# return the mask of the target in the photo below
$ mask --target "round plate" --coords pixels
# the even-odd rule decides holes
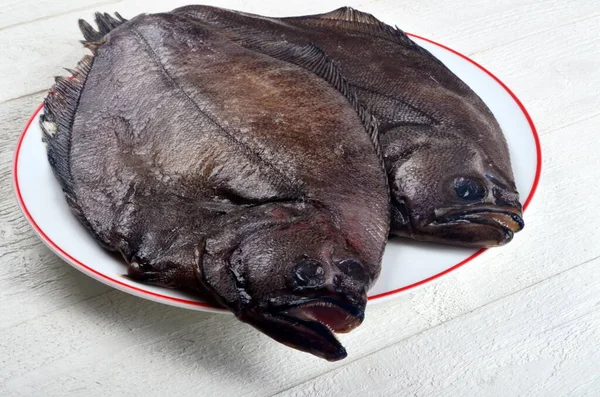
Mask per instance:
[[[125,264],[101,248],[71,213],[48,163],[37,119],[44,108],[40,106],[29,121],[19,139],[14,160],[13,177],[18,202],[26,217],[42,240],[57,254],[67,262],[88,275],[108,285],[137,296],[172,305],[206,311],[225,312],[190,295],[174,290],[140,284],[123,277],[126,270]],[[434,54],[479,95],[493,112],[505,133],[509,148],[518,191],[525,200],[524,209],[530,203],[539,179],[541,166],[541,154],[539,140],[532,120],[519,100],[502,82],[488,71],[465,56],[449,48],[419,36],[411,35],[416,42]],[[369,302],[382,301],[430,282],[460,267],[485,251],[421,243],[398,239],[393,239],[388,243],[383,260],[383,269],[378,281],[370,292]]]

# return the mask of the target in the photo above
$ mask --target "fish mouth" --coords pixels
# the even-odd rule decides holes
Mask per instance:
[[[355,306],[331,299],[314,299],[284,310],[281,313],[289,317],[302,321],[316,322],[328,328],[331,332],[340,333],[346,333],[352,330],[362,323],[364,316],[364,311],[355,307]]]
[[[524,222],[519,212],[512,209],[484,208],[478,208],[446,213],[436,219],[436,224],[464,223],[466,222],[499,227],[512,233],[516,233],[524,228]]]
[[[244,320],[277,341],[295,349],[309,353],[329,361],[339,361],[347,356],[346,350],[336,337],[334,333],[343,333],[348,332],[361,324],[364,318],[364,305],[358,306],[347,303],[340,299],[324,298],[309,298],[292,303],[276,307],[261,314]]]
[[[482,247],[501,246],[511,241],[516,233],[524,228],[524,222],[519,211],[511,208],[493,208],[486,207],[455,211],[449,211],[437,216],[437,218],[430,226],[439,227],[451,226],[450,235],[455,234],[459,234],[466,238],[463,245],[475,247]]]

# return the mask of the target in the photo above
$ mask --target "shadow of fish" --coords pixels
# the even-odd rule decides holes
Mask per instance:
[[[227,31],[230,37],[246,47],[282,59],[288,56],[273,47],[273,43],[286,42],[302,45],[313,43],[324,51],[336,64],[344,76],[356,91],[359,99],[372,110],[380,125],[380,136],[393,202],[392,233],[414,239],[477,247],[502,245],[510,241],[515,233],[523,228],[522,209],[514,181],[507,145],[501,129],[490,110],[474,92],[429,52],[419,46],[400,30],[384,24],[371,15],[346,7],[325,14],[286,18],[271,18],[205,6],[185,6],[173,12]]]
[[[298,60],[308,59],[315,65],[312,71],[246,49],[211,29],[174,14],[141,15],[131,20],[97,14],[98,31],[82,20],[80,25],[93,56],[85,56],[70,77],[58,77],[45,101],[45,112],[41,120],[50,164],[75,215],[104,247],[121,253],[128,264],[128,276],[136,281],[194,291],[232,310],[236,316],[280,342],[333,361],[347,356],[333,332],[347,332],[362,323],[367,291],[377,277],[389,227],[389,194],[381,160],[370,136],[378,136],[370,118],[362,109],[333,64],[312,48],[283,44],[281,50],[291,51]]]

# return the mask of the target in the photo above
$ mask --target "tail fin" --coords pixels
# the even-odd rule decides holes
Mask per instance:
[[[95,20],[98,30],[94,29],[89,23],[82,19],[79,20],[79,27],[85,39],[81,42],[85,44],[101,42],[108,33],[128,20],[122,17],[119,13],[115,12],[116,18],[107,13],[95,13]]]

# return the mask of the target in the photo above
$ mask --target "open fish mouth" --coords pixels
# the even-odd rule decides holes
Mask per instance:
[[[356,307],[332,300],[328,299],[324,300],[312,300],[285,310],[282,313],[290,317],[303,321],[316,322],[328,328],[331,332],[342,333],[348,332],[360,325],[364,318],[364,312]]]
[[[299,350],[307,352],[330,361],[336,361],[346,357],[348,353],[334,334],[348,332],[361,324],[364,318],[364,304],[360,305],[347,303],[340,299],[322,297],[305,299],[298,302],[276,307],[260,316],[246,319],[252,325],[279,342]]]
[[[435,222],[437,224],[448,224],[471,223],[484,225],[501,228],[508,234],[511,235],[523,229],[524,227],[524,222],[519,212],[513,209],[483,208],[471,209],[454,212],[450,212],[438,217]]]

